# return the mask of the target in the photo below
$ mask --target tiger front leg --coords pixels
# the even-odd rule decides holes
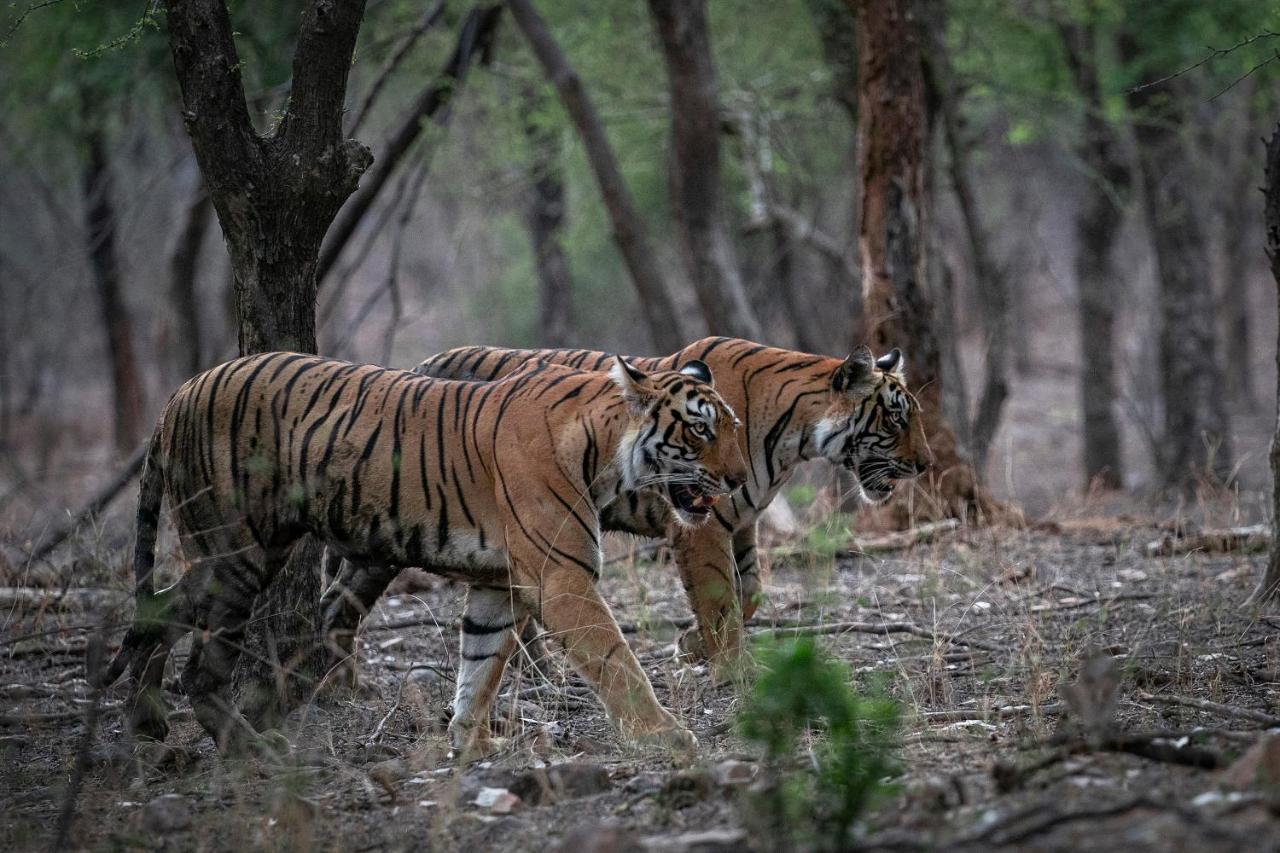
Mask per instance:
[[[732,538],[722,526],[713,523],[696,528],[677,527],[673,529],[671,539],[682,581],[695,616],[695,626],[680,638],[680,650],[694,659],[707,660],[714,681],[718,684],[730,682],[738,673],[743,643],[743,615],[739,601]]]
[[[677,718],[661,706],[645,673],[624,638],[609,608],[594,586],[594,578],[579,565],[554,564],[545,558],[516,576],[529,580],[520,593],[530,596],[530,605],[547,631],[562,644],[573,666],[591,685],[626,739],[639,744],[688,753],[697,749],[697,739]]]

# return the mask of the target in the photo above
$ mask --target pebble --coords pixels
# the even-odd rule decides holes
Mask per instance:
[[[188,800],[181,795],[170,793],[156,798],[147,803],[142,812],[142,825],[147,832],[158,835],[166,835],[187,829],[192,824],[192,809]]]

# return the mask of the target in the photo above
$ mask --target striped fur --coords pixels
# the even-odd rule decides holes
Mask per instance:
[[[896,480],[913,478],[925,470],[930,460],[916,399],[906,388],[901,354],[896,350],[876,360],[865,346],[844,360],[774,348],[739,339],[718,337],[700,340],[667,357],[628,359],[644,370],[672,370],[693,360],[704,362],[717,378],[717,389],[745,423],[738,439],[751,471],[745,487],[715,508],[715,521],[696,530],[670,526],[668,508],[644,495],[632,493],[603,511],[603,528],[670,539],[697,622],[697,628],[681,641],[686,650],[710,658],[717,670],[728,671],[740,648],[741,619],[754,613],[763,583],[756,548],[756,521],[801,461],[823,458],[854,472],[862,496],[873,503],[888,500]],[[518,350],[490,347],[465,347],[427,358],[416,370],[425,375],[444,378],[494,381],[536,359],[586,370],[607,369],[610,355],[590,350]]]
[[[128,667],[138,681],[131,726],[139,733],[162,738],[167,731],[158,682],[170,647],[185,630],[194,626],[193,648],[183,681],[197,718],[223,749],[238,748],[253,729],[235,708],[227,687],[253,601],[278,573],[298,538],[312,533],[352,565],[385,574],[405,565],[425,566],[471,585],[463,636],[484,637],[465,650],[451,734],[459,749],[484,749],[491,703],[520,623],[533,616],[557,637],[628,736],[688,746],[693,738],[660,704],[595,586],[599,562],[600,510],[633,490],[669,504],[682,523],[696,525],[707,499],[738,487],[748,473],[737,447],[737,419],[712,388],[704,366],[647,374],[617,360],[612,376],[533,361],[493,383],[457,382],[292,353],[266,353],[229,362],[191,379],[170,399],[151,441],[141,488],[136,552],[138,612],[119,654],[99,681],[112,682]],[[153,553],[161,496],[168,498],[191,570],[171,589],[153,593]],[[323,597],[326,620],[339,633],[369,579],[355,567]]]

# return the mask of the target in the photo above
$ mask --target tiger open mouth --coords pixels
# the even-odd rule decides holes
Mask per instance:
[[[681,512],[697,517],[703,517],[709,514],[712,508],[718,501],[721,496],[705,491],[695,484],[677,483],[668,485],[668,496],[673,506]]]
[[[892,496],[896,483],[893,477],[891,468],[883,460],[872,458],[856,464],[846,464],[846,467],[853,471],[866,498],[869,502],[878,504],[886,501]]]

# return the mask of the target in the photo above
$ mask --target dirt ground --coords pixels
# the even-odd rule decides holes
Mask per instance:
[[[862,678],[884,680],[903,706],[902,775],[862,828],[866,848],[1187,850],[1280,849],[1280,817],[1273,791],[1234,786],[1228,766],[1280,717],[1280,619],[1242,607],[1266,557],[1242,553],[1148,556],[1147,547],[1167,530],[1137,521],[1087,520],[1028,530],[968,528],[941,532],[929,542],[889,553],[825,556],[847,538],[839,518],[775,557],[768,601],[753,623],[752,635],[811,631]],[[122,733],[123,684],[94,697],[82,678],[85,637],[124,595],[121,575],[103,571],[93,592],[72,591],[56,608],[8,605],[1,617],[0,837],[6,850],[47,849],[65,825],[71,847],[192,849],[729,850],[763,846],[743,829],[743,790],[751,783],[759,755],[732,729],[744,688],[712,686],[703,668],[676,660],[673,640],[689,621],[672,565],[634,557],[634,542],[617,540],[603,587],[663,701],[698,734],[702,749],[691,766],[624,747],[593,697],[554,652],[542,675],[527,665],[510,672],[497,708],[505,748],[487,761],[464,767],[449,759],[442,729],[452,688],[462,590],[432,579],[382,601],[361,638],[366,692],[329,698],[294,715],[287,730],[292,749],[274,761],[222,762],[178,695],[169,751],[134,749]],[[1216,768],[1204,769],[1089,745],[1062,759],[1043,743],[1064,726],[1063,685],[1077,681],[1082,659],[1099,651],[1114,658],[1120,684],[1113,731],[1167,735],[1150,743]],[[488,788],[517,791],[523,799],[502,798]]]

